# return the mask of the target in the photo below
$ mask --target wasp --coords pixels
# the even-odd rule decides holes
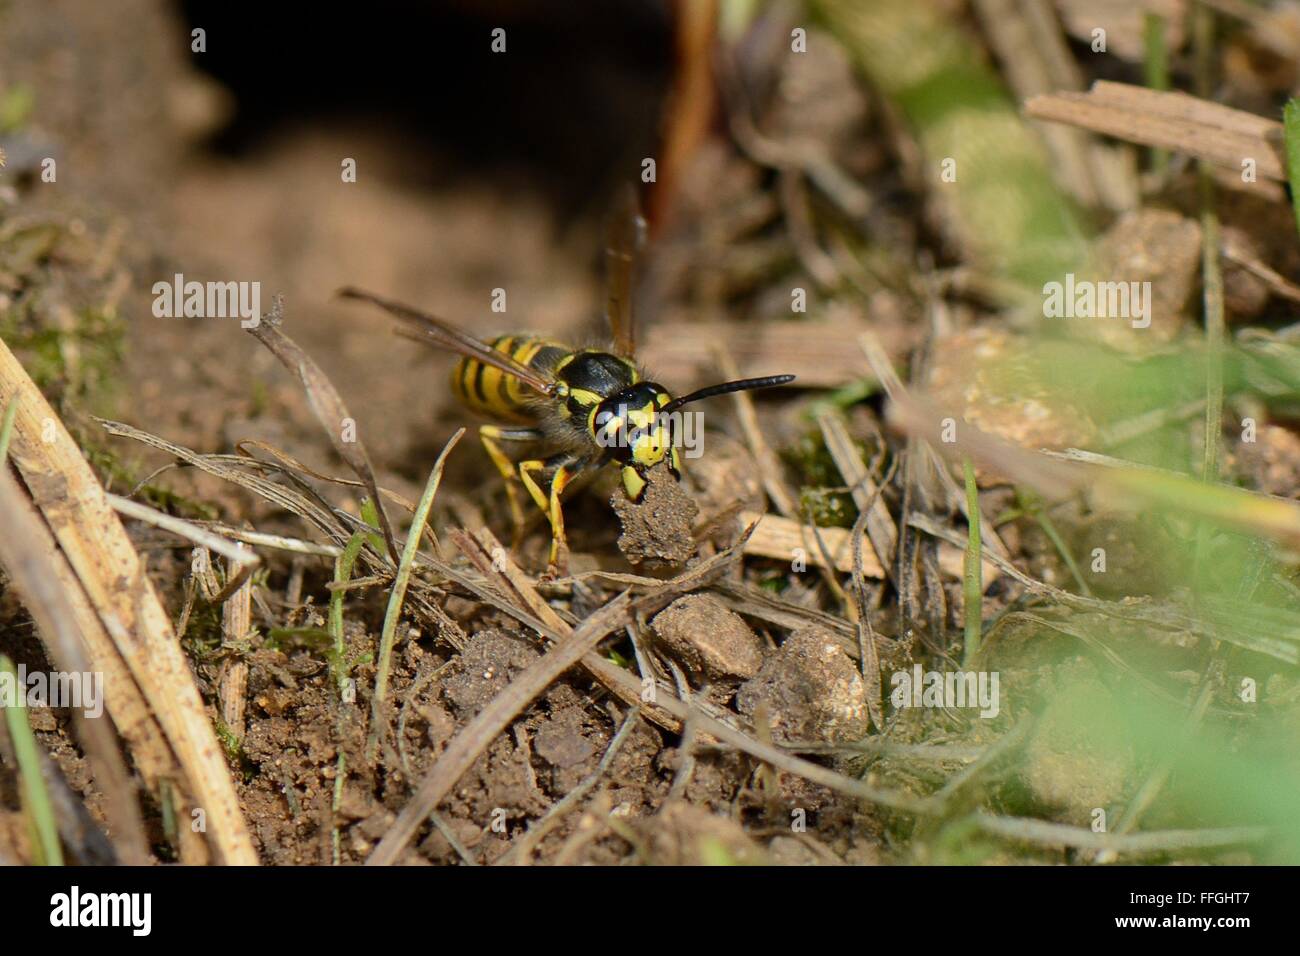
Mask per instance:
[[[451,373],[451,390],[464,406],[496,422],[478,427],[481,444],[504,480],[516,529],[525,521],[516,478],[549,521],[552,535],[549,566],[557,569],[566,540],[561,497],[567,485],[581,472],[614,463],[620,467],[623,487],[630,500],[639,501],[647,484],[647,471],[665,460],[672,475],[681,480],[681,458],[674,440],[672,413],[688,404],[717,395],[784,385],[796,377],[786,374],[717,383],[676,399],[659,383],[647,379],[635,361],[635,332],[631,304],[634,263],[646,229],[633,198],[625,198],[612,224],[606,249],[607,291],[605,312],[611,339],[608,349],[576,348],[528,333],[504,334],[483,341],[428,313],[351,287],[340,290],[339,296],[372,303],[407,324],[396,332],[461,356]],[[548,456],[513,462],[501,445],[508,443],[538,443],[552,452]],[[540,480],[550,475],[545,492]]]

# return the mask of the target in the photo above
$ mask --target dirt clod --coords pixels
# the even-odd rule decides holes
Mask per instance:
[[[1244,441],[1237,445],[1232,455],[1232,463],[1240,473],[1248,476],[1252,487],[1264,493],[1292,498],[1300,487],[1300,437],[1287,428],[1271,424],[1258,425],[1255,441]]]
[[[931,374],[931,397],[937,405],[983,431],[1026,448],[1086,447],[1095,439],[1096,427],[1086,412],[1050,386],[1034,358],[1031,342],[1026,338],[1003,330],[976,329],[952,335],[936,347]],[[977,467],[982,484],[1000,479]]]
[[[1123,276],[1127,282],[1150,282],[1150,329],[1136,329],[1121,316],[1088,322],[1082,330],[1093,333],[1109,344],[1124,350],[1140,350],[1173,339],[1187,322],[1186,308],[1200,265],[1201,233],[1199,224],[1193,219],[1163,209],[1143,209],[1122,216],[1099,242],[1099,255],[1104,276]]]
[[[1081,825],[1089,822],[1095,809],[1111,806],[1122,797],[1128,779],[1132,776],[1135,759],[1132,749],[1099,747],[1086,730],[1097,718],[1099,704],[1112,698],[1101,682],[1088,680],[1068,687],[1051,701],[1034,738],[1027,747],[1024,779],[1036,798],[1046,805],[1060,808],[1067,820]]]
[[[842,741],[859,739],[867,733],[869,725],[864,686],[856,666],[831,634],[817,627],[808,627],[795,631],[777,651],[767,656],[757,676],[742,686],[737,696],[737,705],[741,712],[752,718],[763,708],[775,737],[782,740]]]
[[[536,753],[555,767],[567,768],[584,764],[595,753],[595,748],[589,739],[582,734],[580,711],[573,709],[562,712],[560,717],[549,720],[538,729],[533,740],[533,747]]]
[[[664,465],[649,470],[647,486],[639,502],[631,502],[621,488],[611,496],[611,504],[624,529],[616,544],[628,561],[635,565],[648,560],[676,564],[684,562],[696,552],[691,530],[699,511],[698,507]]]
[[[748,679],[758,674],[763,658],[763,643],[741,617],[712,595],[688,595],[677,600],[653,619],[652,625],[656,636],[671,653],[696,675],[711,679],[739,678]]]
[[[634,826],[647,841],[647,850],[652,862],[659,865],[744,864],[755,865],[768,862],[765,852],[748,837],[739,823],[686,802],[674,800],[666,804],[654,818],[639,820]]]
[[[477,632],[471,637],[451,674],[443,682],[444,693],[451,704],[462,714],[472,716],[505,688],[514,674],[525,667],[538,657],[538,653],[520,637],[499,628]]]

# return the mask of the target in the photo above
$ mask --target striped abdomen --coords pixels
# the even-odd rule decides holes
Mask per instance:
[[[452,390],[460,401],[472,410],[492,419],[522,423],[534,421],[536,416],[532,406],[538,395],[515,377],[472,358],[463,357],[456,364],[451,375]],[[486,341],[491,347],[510,356],[520,363],[547,373],[571,350],[558,343],[524,334],[520,335],[502,335]]]

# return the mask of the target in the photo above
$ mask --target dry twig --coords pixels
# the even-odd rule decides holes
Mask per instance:
[[[1126,84],[1098,80],[1087,93],[1063,92],[1033,97],[1025,103],[1025,112],[1031,117],[1065,123],[1140,144],[1175,151],[1241,172],[1246,161],[1252,161],[1259,176],[1278,182],[1286,182],[1281,123],[1180,92],[1163,92]]]
[[[95,475],[55,413],[8,348],[0,342],[0,402],[21,395],[10,456],[73,573],[63,582],[65,595],[77,588],[88,604],[69,598],[78,611],[90,669],[104,672],[109,710],[152,784],[170,778],[182,786],[184,820],[189,824],[191,809],[202,809],[214,851],[222,863],[257,863],[229,775],[189,667],[151,581]],[[207,854],[188,825],[179,828],[183,858],[200,863]],[[155,741],[144,742],[154,717],[161,732]]]

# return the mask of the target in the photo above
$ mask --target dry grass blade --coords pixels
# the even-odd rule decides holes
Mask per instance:
[[[808,562],[819,567],[846,573],[854,572],[852,535],[849,529],[834,527],[817,528],[783,516],[744,511],[738,516],[744,524],[754,524],[754,530],[745,546],[746,554],[789,562],[792,555],[803,550]],[[876,552],[870,548],[862,554],[862,574],[877,580],[885,577],[885,570],[876,557]],[[816,547],[814,535],[820,537],[823,547]],[[864,534],[859,540],[867,540]]]
[[[266,470],[265,463],[243,456],[217,455],[201,455],[185,447],[126,424],[98,418],[94,420],[111,435],[128,438],[161,450],[206,473],[245,488],[272,503],[297,515],[316,527],[340,546],[348,540],[349,534],[331,509],[325,504],[291,488],[252,473],[249,469]]]
[[[765,437],[758,418],[752,395],[746,391],[736,391],[732,396],[738,419],[758,468],[764,489],[782,515],[792,518],[799,514],[798,500],[784,480],[781,463]],[[726,350],[720,349],[716,353],[719,367],[727,380],[734,380],[740,377],[737,369]]]
[[[752,394],[747,391],[736,391],[732,396],[738,420],[745,435],[746,442],[757,465],[763,487],[781,515],[792,520],[800,516],[799,500],[784,478],[782,465],[765,436],[759,422]],[[820,555],[821,561],[813,561],[829,589],[842,599],[843,591],[838,580],[829,566],[834,560],[828,556],[823,539],[818,538],[819,529],[808,528],[812,541],[818,547],[810,548],[803,544],[795,546],[807,555]],[[734,380],[740,376],[727,350],[719,347],[715,356],[725,379]],[[852,548],[844,547],[843,552],[848,559],[848,570],[852,571]],[[769,555],[788,561],[797,551],[789,550],[779,555]],[[752,531],[748,537],[747,546],[752,543]]]
[[[237,528],[216,521],[191,521],[192,526],[218,534],[222,539],[230,539],[252,545],[261,546],[298,554],[335,558],[342,553],[342,549],[332,545],[323,545],[285,536]]]
[[[278,299],[273,310],[248,331],[260,341],[292,372],[298,376],[313,412],[329,437],[332,446],[365,484],[377,510],[390,557],[395,565],[399,560],[398,552],[368,455],[360,438],[345,439],[349,423],[355,423],[338,393],[323,371],[299,346],[280,329],[280,303]]]
[[[537,592],[534,584],[510,556],[508,552],[488,529],[480,528],[474,534],[458,529],[451,531],[451,538],[463,555],[489,580],[495,580],[502,593],[513,596],[529,613],[548,627],[552,633],[563,633],[569,626],[560,616]]]
[[[221,603],[243,585],[255,569],[261,565],[261,559],[254,553],[186,521],[120,496],[109,494],[107,498],[115,510],[119,513],[181,536],[213,551],[228,559],[234,567],[226,586],[213,599],[213,603]]]
[[[107,497],[114,510],[124,515],[173,533],[206,547],[242,567],[257,567],[261,562],[257,555],[184,519],[179,518],[121,496],[109,493]]]
[[[1180,92],[1162,92],[1120,83],[1097,81],[1087,93],[1063,92],[1033,97],[1025,103],[1025,111],[1031,117],[1065,123],[1140,144],[1176,151],[1239,171],[1246,160],[1253,161],[1259,175],[1278,182],[1286,182],[1281,123],[1253,114],[1227,107]]]
[[[190,669],[173,632],[171,622],[131,542],[91,468],[49,404],[5,344],[0,341],[0,398],[7,401],[20,392],[11,456],[31,495],[111,642],[98,643],[91,637],[87,655],[91,669],[106,672],[106,694],[123,693],[123,680],[133,679],[156,718],[182,772],[176,775],[186,805],[181,808],[186,820],[191,809],[203,808],[209,838],[221,862],[252,864],[257,862],[232,783]],[[181,847],[193,860],[201,851],[190,837]],[[112,695],[108,706],[117,719]],[[138,714],[122,715],[136,723]]]
[[[42,544],[49,535],[29,501],[0,458],[0,524],[6,531],[0,535],[0,562],[38,628],[50,657],[61,671],[79,673],[90,672],[86,649],[89,643],[83,635],[72,604],[80,595],[70,596],[65,589],[75,585],[64,569],[59,568],[59,555]],[[90,761],[95,778],[105,796],[107,816],[118,841],[120,859],[128,865],[145,865],[150,857],[134,787],[109,722],[85,718],[82,712],[74,709],[78,737]]]
[[[836,410],[826,410],[817,415],[817,423],[825,441],[827,449],[846,483],[858,509],[867,513],[865,524],[867,535],[879,564],[885,568],[891,567],[896,557],[898,530],[889,512],[850,437],[843,415]]]
[[[1154,831],[1134,834],[1097,833],[1089,829],[1028,818],[1001,817],[982,811],[975,813],[975,822],[986,832],[1007,838],[1049,846],[1061,846],[1128,853],[1152,853],[1183,849],[1207,849],[1257,843],[1269,838],[1269,830],[1263,827],[1240,827],[1215,829]]]
[[[1160,507],[1190,513],[1233,528],[1300,548],[1300,505],[1294,502],[1223,484],[1205,483],[1191,477],[1150,468],[1107,468],[1073,462],[1008,444],[968,424],[963,424],[955,442],[937,444],[949,455],[969,454],[973,460],[1045,495],[1058,498],[1086,491],[1109,506],[1132,508]],[[923,400],[901,393],[893,397],[889,416],[905,430],[933,441],[937,439],[944,414]]]
[[[223,642],[229,646],[235,646],[247,640],[252,628],[251,615],[252,589],[248,566],[231,559],[228,564],[228,584],[221,594],[231,593],[220,602]],[[223,661],[219,680],[218,695],[222,719],[228,732],[238,741],[243,741],[246,728],[245,719],[249,666],[242,658],[231,656]]]
[[[374,533],[378,530],[342,510],[337,510],[294,471],[289,456],[277,456],[276,462],[268,462],[246,455],[211,454],[202,456],[190,449],[124,423],[95,418],[110,435],[128,438],[170,454],[185,464],[241,487],[287,511],[295,514],[324,534],[333,544],[321,545],[211,524],[223,534],[248,543],[329,556],[337,556],[355,528],[359,527]],[[391,576],[392,567],[385,554],[363,547],[361,558],[371,573]],[[266,473],[281,474],[296,488],[262,476]],[[439,564],[437,569],[446,574],[445,566]],[[388,495],[394,501],[398,496]]]
[[[13,518],[17,511],[5,509],[6,527],[26,528],[19,532],[33,547],[42,570],[56,580],[62,606],[68,611],[84,644],[81,650],[85,663],[81,663],[75,646],[70,656],[64,656],[62,639],[48,647],[52,661],[63,670],[91,669],[91,662],[104,673],[104,692],[111,720],[123,737],[148,788],[156,794],[165,781],[179,779],[183,774],[162,730],[125,663],[116,652],[102,621],[96,614],[67,559],[25,493],[18,488],[19,501],[30,517],[24,524]],[[95,721],[92,733],[103,737],[102,741],[82,739],[93,762],[97,752],[112,752],[107,759],[115,760],[116,744],[106,721]],[[208,851],[198,836],[185,829],[180,834],[180,857],[186,862],[206,862]],[[109,806],[110,820],[128,819],[138,811]],[[22,584],[5,556],[0,561],[5,563],[21,593]],[[41,627],[36,607],[27,606]],[[113,771],[109,768],[102,777],[106,785]],[[124,829],[114,832],[129,833],[132,825],[128,821]],[[129,782],[129,776],[123,767],[121,780]]]
[[[898,376],[884,349],[873,334],[865,333],[860,337],[859,344],[868,361],[894,407],[908,400],[910,394]],[[935,442],[939,435],[938,423],[941,419],[935,418],[936,428],[925,432],[912,432],[913,437],[926,439],[920,444],[926,459],[932,463],[939,482],[950,501],[965,512],[966,508],[965,495],[959,493],[949,472],[942,467],[942,462],[934,447]],[[979,515],[981,537],[988,549],[1001,557],[1007,557],[1008,551],[992,523]]]
[[[865,686],[868,710],[872,725],[882,734],[886,728],[881,697],[882,682],[880,657],[876,643],[876,638],[866,594],[862,542],[864,532],[876,503],[881,489],[877,487],[870,502],[862,505],[850,531],[853,557],[852,590],[854,598],[855,622],[860,658],[860,668]],[[883,479],[886,485],[890,479],[891,472]]]
[[[977,0],[972,6],[1003,69],[1004,75],[1017,98],[1021,100],[1059,90],[1080,90],[1084,84],[1080,69],[1072,57],[1053,6],[1033,0]],[[1119,149],[1100,143],[1080,130],[1047,125],[1042,131],[1050,153],[1057,183],[1087,207],[1104,204],[1115,211],[1134,207],[1140,193],[1131,157],[1125,157]]]
[[[246,439],[236,443],[236,448],[241,454],[252,460],[257,460],[247,451],[251,448],[268,453],[287,473],[295,473],[329,483],[349,487],[368,488],[365,481],[324,474],[313,469],[281,450],[263,441],[252,439]],[[401,507],[409,513],[413,513],[416,505],[404,496],[381,486],[379,490],[380,494]]]

